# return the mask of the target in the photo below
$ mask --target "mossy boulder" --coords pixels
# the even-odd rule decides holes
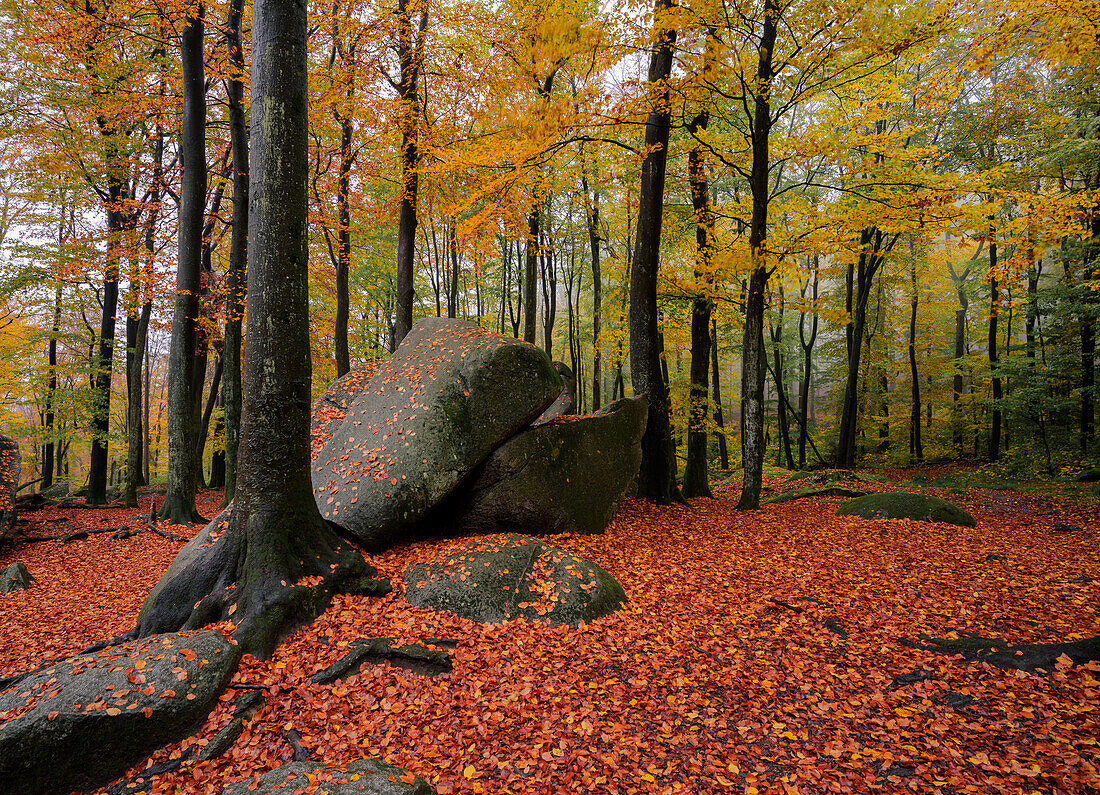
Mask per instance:
[[[509,534],[471,540],[431,563],[412,566],[405,573],[408,600],[413,606],[448,612],[480,623],[497,623],[519,618],[543,621],[547,623],[576,625],[612,613],[625,602],[626,596],[620,584],[598,565],[526,536]]]
[[[22,562],[16,561],[9,565],[0,576],[0,594],[7,594],[19,590],[26,590],[30,588],[34,578],[32,577],[27,568]]]
[[[328,767],[318,762],[292,762],[276,768],[254,779],[234,783],[224,789],[222,795],[291,795],[305,791],[326,793],[330,795],[434,795],[435,790],[420,778],[407,773],[403,769],[375,759],[362,759],[337,767]],[[310,788],[314,783],[319,785],[316,790]]]
[[[464,534],[472,535],[511,532],[521,529],[530,534],[576,532],[588,534],[603,532],[640,465],[641,441],[648,415],[644,398],[618,400],[593,415],[567,415],[522,431],[499,447],[450,498],[443,502],[425,521],[425,533]]]
[[[240,650],[216,631],[157,635],[139,641],[113,646],[93,654],[75,656],[17,681],[0,695],[0,791],[8,795],[35,795],[101,787],[163,746],[183,739],[200,727],[231,678],[240,659]]]
[[[951,503],[936,497],[917,493],[897,492],[882,492],[853,499],[841,504],[837,510],[837,516],[857,516],[867,519],[907,519],[921,521],[945,523],[970,527],[975,526],[975,520],[971,515]]]
[[[546,353],[533,346],[456,319],[428,318],[418,321],[393,356],[381,364],[347,408],[344,420],[316,453],[312,473],[314,494],[323,515],[368,549],[377,552],[405,539],[424,517],[502,443],[536,418],[561,394],[563,384]]]
[[[16,520],[15,498],[18,490],[21,471],[21,455],[18,443],[12,438],[0,434],[0,541],[4,540],[13,532]]]
[[[366,388],[382,361],[356,367],[332,383],[311,408],[311,448],[314,456],[332,437],[334,432],[344,424],[349,406]]]

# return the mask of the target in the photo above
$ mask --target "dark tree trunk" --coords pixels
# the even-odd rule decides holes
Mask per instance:
[[[47,350],[49,379],[47,390],[44,424],[46,439],[43,455],[43,477],[40,490],[48,488],[54,484],[56,431],[55,427],[55,406],[58,383],[57,376],[57,345],[60,332],[60,319],[62,290],[60,280],[55,287],[55,296],[50,337]]]
[[[719,361],[716,319],[712,315],[711,322],[711,358],[713,377],[714,420],[716,427],[715,435],[718,443],[720,463],[723,470],[729,470],[728,448],[724,422],[724,411],[720,386]]]
[[[538,205],[534,204],[530,209],[528,215],[528,234],[525,251],[524,276],[522,293],[523,311],[523,340],[531,344],[536,344],[537,326],[536,322],[537,296],[538,254],[540,238],[540,215]]]
[[[846,328],[846,337],[848,345],[848,356],[845,388],[837,450],[837,467],[850,468],[854,463],[860,399],[859,379],[862,352],[866,327],[866,308],[875,277],[886,256],[892,249],[901,233],[887,235],[877,228],[870,227],[862,230],[860,237],[860,255],[855,265],[849,267],[847,286],[849,310],[851,319]]]
[[[601,350],[600,343],[602,300],[602,282],[600,256],[599,201],[600,195],[598,190],[590,190],[587,167],[582,151],[582,189],[585,200],[586,223],[588,233],[593,283],[593,333],[592,342],[593,368],[591,394],[592,411],[598,411],[601,406]]]
[[[769,141],[772,122],[769,97],[773,73],[773,56],[780,13],[775,0],[765,0],[763,28],[759,44],[753,115],[750,124],[752,151],[750,182],[752,197],[752,211],[749,242],[753,268],[745,303],[742,368],[741,424],[742,434],[743,484],[737,508],[743,510],[759,509],[765,450],[763,389],[766,364],[763,335],[766,284],[769,277],[766,255],[768,215],[770,194],[769,165]]]
[[[108,228],[107,259],[104,280],[101,322],[92,378],[93,407],[91,424],[92,436],[90,456],[88,490],[86,500],[87,504],[106,504],[111,386],[114,352],[114,341],[118,300],[119,258],[125,220],[121,206],[126,194],[125,183],[117,171],[119,163],[108,163],[114,173],[108,175],[108,206],[106,211]],[[115,162],[118,153],[112,153],[107,160]]]
[[[812,300],[814,308],[810,335],[808,341],[805,332],[805,321],[806,313],[804,309],[800,312],[799,327],[800,343],[803,354],[802,370],[799,393],[799,442],[798,446],[799,468],[804,469],[806,465],[806,446],[808,438],[808,430],[811,386],[812,380],[812,352],[817,339],[819,319],[817,308],[819,278],[819,259],[815,253],[813,263]],[[804,300],[807,285],[803,285],[801,291]]]
[[[245,357],[245,394],[239,463],[239,481],[234,507],[203,531],[202,544],[189,546],[157,584],[138,617],[137,634],[143,635],[194,627],[231,618],[237,624],[234,637],[245,651],[267,659],[283,636],[321,613],[335,592],[364,586],[365,561],[330,530],[318,512],[310,483],[309,415],[311,370],[308,328],[306,22],[306,5],[290,0],[256,0],[253,25],[252,178],[250,188],[252,227],[249,243],[248,323]],[[299,584],[306,577],[317,579],[318,585]]]
[[[1081,357],[1082,365],[1080,423],[1080,450],[1087,455],[1093,446],[1095,439],[1096,346],[1097,298],[1095,292],[1087,291],[1084,298],[1085,310],[1082,317],[1081,332]],[[1085,281],[1096,279],[1097,246],[1100,246],[1100,214],[1094,211],[1091,220],[1091,248],[1087,256],[1084,274]],[[1100,181],[1100,168],[1096,177]]]
[[[670,429],[668,394],[661,371],[656,295],[666,166],[670,129],[669,92],[667,81],[671,73],[676,32],[674,28],[659,29],[651,55],[648,78],[653,104],[647,119],[645,140],[646,154],[642,163],[636,238],[630,277],[630,300],[629,313],[631,378],[635,393],[645,398],[648,404],[647,426],[642,439],[642,457],[638,478],[638,495],[665,505],[680,497],[676,482],[676,467]],[[671,0],[656,0],[657,24],[668,24],[663,18],[673,6]]]
[[[419,28],[414,39],[409,0],[398,0],[398,55],[400,71],[398,94],[402,101],[401,133],[402,193],[400,206],[397,257],[397,299],[395,329],[395,341],[399,343],[411,328],[414,296],[414,261],[417,218],[419,151],[418,144],[419,114],[419,76],[422,60],[421,56],[427,21],[427,10],[422,11]]]
[[[709,375],[711,364],[711,319],[714,303],[711,295],[714,279],[712,256],[714,232],[714,218],[704,151],[701,146],[694,146],[689,153],[689,174],[690,190],[696,228],[696,253],[694,273],[695,293],[692,302],[689,408],[686,461],[683,479],[683,493],[685,497],[712,497],[708,480],[708,439],[707,426]],[[704,110],[687,127],[693,136],[705,131],[709,120]]]
[[[963,391],[963,360],[967,352],[965,332],[968,307],[968,298],[965,291],[965,281],[971,271],[969,267],[960,275],[956,274],[950,263],[949,267],[960,307],[956,312],[954,343],[954,372],[952,382],[952,426],[953,448],[956,455],[961,455],[963,448],[963,421],[959,404]],[[975,254],[975,258],[980,252],[980,248]]]
[[[995,227],[991,226],[989,248],[990,270],[990,310],[988,336],[988,357],[992,378],[992,402],[991,421],[988,451],[988,457],[992,462],[1000,457],[1001,431],[1001,421],[1002,417],[1000,402],[1002,398],[1002,383],[999,373],[998,338],[998,327],[1000,295],[997,276],[997,260],[998,250]]]
[[[785,302],[781,282],[778,290],[780,302],[777,312],[777,323],[769,330],[773,347],[773,365],[772,372],[776,387],[777,403],[777,422],[780,448],[777,454],[777,465],[782,466],[785,460],[787,469],[794,469],[794,463],[790,437],[790,425],[787,407],[788,402],[785,379],[785,359],[782,347]]]
[[[168,374],[168,401],[167,424],[169,454],[167,488],[159,517],[174,523],[187,524],[203,521],[195,506],[199,464],[195,456],[197,437],[195,379],[202,264],[203,229],[207,176],[205,149],[205,125],[206,113],[203,58],[204,8],[200,6],[197,17],[188,17],[182,33],[181,53],[183,68],[183,111],[181,159],[183,173],[180,194],[177,281]]]
[[[457,218],[453,218],[447,226],[447,250],[449,257],[449,271],[450,275],[447,287],[448,318],[457,318],[458,312],[459,279],[460,273],[456,230]]]
[[[923,448],[921,434],[921,398],[916,353],[916,334],[919,297],[915,262],[911,266],[911,290],[908,353],[911,381],[910,443],[910,453],[912,460],[919,462],[923,461]]]
[[[127,385],[127,428],[128,436],[125,498],[124,505],[131,508],[137,507],[137,489],[144,484],[142,466],[144,432],[142,418],[142,366],[144,361],[148,326],[152,307],[151,301],[146,301],[141,308],[139,317],[135,320],[128,318]],[[133,324],[133,339],[130,341],[131,323]]]
[[[346,77],[346,107],[337,111],[336,116],[341,129],[340,148],[340,167],[337,182],[338,232],[336,272],[336,307],[334,323],[334,353],[336,373],[338,378],[350,371],[350,357],[348,339],[348,327],[350,306],[349,283],[352,251],[350,221],[350,180],[353,157],[352,151],[353,121],[351,114],[354,91],[354,72]],[[355,48],[348,54],[353,62]]]

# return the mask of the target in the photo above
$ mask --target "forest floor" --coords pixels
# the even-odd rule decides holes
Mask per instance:
[[[204,744],[229,721],[233,700],[250,688],[265,688],[266,703],[225,756],[150,779],[152,793],[219,793],[225,783],[256,775],[293,758],[287,732],[293,728],[311,757],[331,764],[378,756],[423,777],[441,793],[670,793],[967,792],[1075,793],[1100,792],[1100,666],[1092,664],[1032,675],[905,647],[899,640],[966,630],[1016,643],[1060,641],[1100,635],[1100,515],[1095,504],[1063,497],[980,488],[927,489],[966,508],[978,519],[976,528],[834,516],[834,499],[797,500],[749,512],[735,512],[736,481],[718,488],[719,498],[666,508],[626,499],[605,535],[557,537],[550,542],[597,562],[621,582],[630,599],[621,611],[576,629],[518,621],[489,626],[408,606],[401,572],[452,542],[416,543],[369,558],[395,589],[383,598],[339,597],[318,621],[290,637],[267,663],[246,657],[226,694],[197,736],[154,755],[149,765],[180,754],[182,746]],[[130,630],[143,599],[183,544],[144,532],[123,541],[96,534],[83,541],[19,543],[0,551],[0,567],[21,559],[38,580],[31,590],[0,597],[0,677]],[[349,643],[361,637],[455,638],[454,671],[433,679],[387,665],[369,665],[342,683],[310,685],[308,676],[343,656]],[[24,535],[55,535],[58,527],[141,525],[142,510],[49,508],[25,516]],[[911,472],[875,470],[886,490]],[[212,517],[219,495],[207,493],[199,504]],[[1082,528],[1076,532],[1053,532],[1058,521]]]

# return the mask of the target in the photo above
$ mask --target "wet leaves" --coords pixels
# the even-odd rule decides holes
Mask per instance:
[[[1059,667],[1046,676],[1014,672],[904,647],[898,639],[968,630],[1019,643],[1050,642],[1100,634],[1099,563],[1095,542],[1097,522],[1046,502],[1040,514],[1025,504],[1008,512],[979,498],[965,506],[978,520],[977,528],[836,517],[829,501],[801,500],[742,514],[720,499],[664,509],[629,500],[603,536],[555,536],[553,543],[603,567],[623,584],[630,598],[623,610],[575,629],[520,620],[491,626],[413,608],[404,599],[403,571],[459,547],[460,541],[413,544],[370,559],[396,589],[382,598],[340,596],[315,624],[289,638],[269,663],[246,658],[229,690],[196,738],[155,755],[153,765],[204,745],[231,720],[240,692],[263,692],[265,700],[226,755],[153,778],[153,792],[201,793],[265,771],[292,758],[294,750],[281,734],[289,722],[315,757],[330,764],[377,756],[420,775],[443,793],[648,792],[752,793],[893,792],[1090,792],[1100,787],[1100,672],[1095,665]],[[3,674],[100,638],[111,625],[121,632],[132,622],[163,544],[165,567],[178,545],[144,534],[126,541],[90,540],[65,547],[63,562],[45,548],[35,564],[48,580],[73,565],[64,590],[49,585],[0,603]],[[340,659],[364,635],[432,646],[435,638],[457,639],[453,672],[433,679],[386,665],[367,665],[334,685],[314,685],[309,677]],[[134,584],[105,588],[99,561],[79,561],[133,542],[126,556],[110,559]],[[1050,534],[1056,518],[1085,526],[1080,534]],[[71,625],[82,637],[58,640]]]

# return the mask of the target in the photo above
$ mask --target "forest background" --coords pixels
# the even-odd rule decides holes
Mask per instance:
[[[1074,474],[1096,463],[1096,327],[1100,310],[1100,99],[1096,96],[1100,9],[1085,0],[916,4],[762,0],[606,4],[398,0],[397,5],[337,0],[311,8],[310,105],[311,336],[314,396],[351,367],[387,356],[417,316],[456,316],[539,345],[576,373],[578,406],[586,412],[634,391],[651,399],[640,491],[661,501],[676,497],[678,470],[687,496],[707,494],[708,470],[745,468],[742,507],[756,507],[764,460],[787,468],[976,458],[1010,471]],[[246,239],[249,9],[242,1],[156,4],[140,0],[4,2],[0,30],[0,423],[24,445],[24,480],[87,482],[89,502],[106,500],[108,490],[169,480],[168,518],[187,518],[197,485],[232,488],[240,399],[240,350]],[[192,474],[168,468],[172,444],[192,462]],[[170,374],[183,379],[170,403]]]

